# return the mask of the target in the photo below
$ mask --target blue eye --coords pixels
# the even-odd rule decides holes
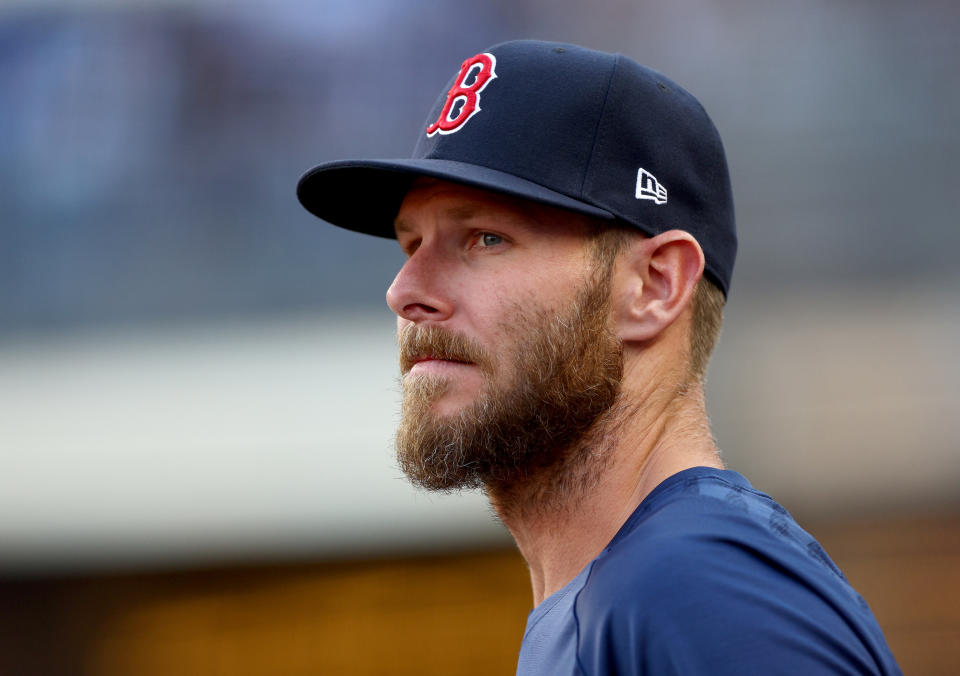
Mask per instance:
[[[481,242],[484,247],[489,247],[497,245],[503,243],[503,238],[498,235],[490,233],[483,233],[481,236]]]

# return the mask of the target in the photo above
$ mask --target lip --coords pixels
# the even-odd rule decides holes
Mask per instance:
[[[444,359],[430,356],[423,356],[414,360],[413,364],[409,370],[409,374],[420,373],[438,373],[457,368],[475,366],[473,362],[467,362]]]

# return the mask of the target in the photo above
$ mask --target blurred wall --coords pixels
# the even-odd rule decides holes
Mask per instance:
[[[353,645],[375,674],[392,659],[422,673],[510,671],[528,599],[523,569],[513,554],[449,554],[509,545],[480,495],[429,497],[407,487],[390,457],[397,398],[390,318],[382,294],[402,260],[394,244],[325,227],[299,208],[292,191],[303,170],[326,159],[407,155],[435,96],[463,58],[503,39],[530,37],[568,41],[626,54],[673,77],[700,97],[726,140],[742,242],[722,342],[711,369],[708,396],[715,430],[728,463],[777,497],[814,529],[873,606],[908,673],[950,673],[957,641],[958,384],[960,117],[960,8],[940,0],[759,3],[502,0],[491,2],[236,2],[0,1],[0,614],[0,635],[12,673],[144,673],[149,664],[234,674],[267,663],[278,673],[314,673]],[[422,649],[423,636],[449,637],[453,630],[484,636],[474,667]],[[273,561],[277,569],[244,574],[238,564]],[[443,597],[432,586],[477,578]],[[398,636],[406,641],[398,653],[380,654]]]
[[[480,496],[452,500],[440,511],[399,481],[389,451],[397,404],[389,318],[382,295],[401,259],[395,244],[327,227],[303,211],[292,196],[298,175],[318,161],[351,156],[402,156],[409,152],[433,98],[463,57],[499,40],[523,36],[567,40],[626,54],[669,74],[701,97],[726,140],[738,209],[741,249],[722,342],[711,372],[709,398],[715,429],[728,461],[795,510],[813,516],[957,507],[958,289],[960,142],[957,32],[960,10],[943,2],[756,3],[639,3],[447,2],[305,3],[288,0],[265,6],[255,2],[0,4],[0,446],[0,566],[20,570],[387,550],[400,546],[380,524],[382,513],[403,521],[407,549],[442,547],[453,531],[479,543],[498,536]],[[441,532],[424,513],[460,514]]]

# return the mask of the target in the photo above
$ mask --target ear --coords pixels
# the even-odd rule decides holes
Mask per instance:
[[[705,259],[700,245],[692,235],[682,230],[671,230],[650,238],[639,239],[627,250],[617,270],[614,295],[616,305],[614,309],[619,337],[624,341],[648,341],[659,335],[679,317],[691,301],[696,284],[703,274]]]

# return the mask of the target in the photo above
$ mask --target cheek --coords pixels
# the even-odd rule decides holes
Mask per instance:
[[[555,266],[543,265],[551,261],[538,260],[538,264],[518,265],[509,269],[475,278],[456,287],[458,313],[464,320],[463,325],[497,357],[515,353],[516,341],[521,340],[533,324],[546,318],[566,315],[586,280],[586,272],[581,261],[561,260]]]
[[[498,324],[512,298],[516,297],[517,284],[506,283],[503,278],[494,274],[485,274],[466,278],[452,282],[449,287],[449,296],[458,313],[479,331]]]

